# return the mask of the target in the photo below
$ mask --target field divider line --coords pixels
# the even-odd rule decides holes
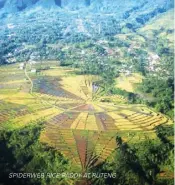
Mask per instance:
[[[33,82],[27,72],[27,63],[26,61],[25,71],[25,75],[30,82],[31,84],[30,93],[33,94],[33,85],[34,87]],[[50,105],[56,108],[62,109],[65,113],[66,112],[70,110],[76,108],[76,107],[71,108],[71,109],[67,109],[67,110],[59,107],[55,105],[53,105],[48,102],[47,102],[47,105]],[[46,103],[45,101],[41,101],[44,103]],[[40,98],[38,96],[35,97]],[[81,105],[77,106],[78,107]],[[83,105],[83,104],[82,103],[82,105]]]
[[[30,82],[31,84],[30,92],[32,95],[33,91],[33,85],[34,87],[33,82],[29,76],[27,72],[27,61],[25,67],[24,73],[25,71],[25,75]]]

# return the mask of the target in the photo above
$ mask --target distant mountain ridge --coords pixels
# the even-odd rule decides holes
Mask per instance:
[[[141,9],[145,7],[150,7],[154,8],[158,7],[162,7],[166,9],[172,7],[173,5],[173,1],[171,0],[153,0],[155,1],[149,0],[120,0],[0,0],[0,7],[1,11],[6,12],[12,13],[15,12],[22,11],[28,8],[34,8],[38,6],[41,6],[47,8],[53,7],[56,8],[64,8],[72,10],[76,10],[89,7],[91,11],[104,12],[115,12],[120,10],[118,9],[126,10],[128,15],[132,10],[136,10],[139,6]]]
[[[58,7],[62,8],[66,7],[73,8],[79,8],[83,7],[90,6],[91,1],[89,0],[0,0],[0,8],[2,9],[4,8],[7,12],[11,12],[13,11],[15,12],[25,10],[27,8],[37,6],[42,6],[46,8],[55,7],[55,8]]]
[[[0,0],[0,22],[1,20],[0,29],[0,57],[3,56],[3,61],[10,57],[8,51],[12,51],[16,57],[20,55],[22,59],[25,55],[27,58],[29,51],[36,52],[35,46],[36,47],[41,49],[36,50],[40,54],[36,54],[42,56],[47,52],[40,48],[47,48],[48,51],[51,45],[53,47],[59,43],[80,43],[88,40],[92,40],[95,42],[98,40],[104,40],[120,34],[137,33],[139,29],[148,24],[151,20],[159,18],[162,15],[166,14],[174,8],[174,0],[104,0]]]
[[[135,32],[139,28],[140,28],[153,18],[157,17],[158,15],[166,12],[173,8],[174,8],[174,0],[121,0],[56,0],[0,0],[0,13],[1,25],[6,25],[8,26],[3,26],[2,31],[9,32],[8,24],[15,24],[15,32],[18,34],[24,34],[23,26],[30,28],[29,32],[35,30],[39,29],[42,31],[41,27],[47,27],[47,30],[54,31],[54,35],[56,34],[57,39],[65,37],[69,39],[70,35],[74,37],[78,34],[90,38],[90,37],[105,36],[114,35],[120,33],[131,32]],[[13,28],[11,32],[14,32]],[[30,39],[31,41],[34,39]]]

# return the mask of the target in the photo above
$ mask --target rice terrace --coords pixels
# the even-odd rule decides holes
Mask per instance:
[[[174,4],[173,0],[43,0],[0,0],[0,134],[0,185],[174,185],[174,180],[174,41]]]
[[[112,159],[116,146],[115,138],[117,133],[126,142],[135,142],[143,140],[146,138],[154,139],[156,137],[155,128],[160,125],[168,125],[173,123],[168,118],[160,113],[156,113],[144,105],[139,104],[133,105],[129,105],[123,96],[115,96],[107,97],[115,99],[115,103],[103,102],[101,96],[103,89],[97,85],[100,77],[93,75],[76,75],[77,70],[70,68],[61,67],[55,62],[41,63],[32,64],[25,63],[25,70],[19,70],[19,64],[13,64],[1,67],[0,77],[1,75],[0,90],[1,112],[0,116],[1,124],[1,129],[16,129],[24,127],[29,124],[37,124],[37,121],[43,120],[45,125],[40,137],[41,142],[54,148],[59,151],[65,156],[72,161],[74,165],[85,171],[101,162]],[[43,68],[49,65],[49,69],[34,73],[30,72],[32,68],[37,68],[38,65]]]

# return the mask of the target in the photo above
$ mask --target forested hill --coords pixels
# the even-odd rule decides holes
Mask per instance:
[[[92,29],[92,33],[99,33],[99,28],[94,28],[97,23],[101,26],[101,32],[107,34],[111,33],[105,29],[104,29],[106,24],[110,29],[112,33],[116,33],[121,31],[121,29],[125,26],[130,29],[135,29],[142,26],[151,19],[167,11],[173,7],[173,0],[154,0],[156,1],[148,0],[138,0],[140,1],[132,0],[126,0],[122,1],[118,0],[0,0],[0,19],[7,18],[5,23],[9,21],[14,21],[20,17],[20,14],[24,18],[22,22],[28,19],[35,18],[37,22],[39,17],[41,20],[45,18],[44,16],[46,16],[52,19],[52,14],[55,19],[63,20],[67,23],[72,24],[76,18],[83,19],[83,24],[87,32]],[[57,14],[56,18],[54,14]],[[63,29],[65,25],[61,28]]]
[[[74,10],[83,9],[89,9],[93,12],[96,13],[101,12],[112,13],[112,12],[120,14],[121,13],[125,13],[126,11],[126,16],[128,16],[134,12],[132,11],[138,10],[138,11],[142,10],[148,11],[144,13],[150,13],[148,12],[153,11],[157,8],[161,10],[159,11],[164,11],[171,6],[172,6],[173,2],[170,0],[157,0],[153,1],[149,0],[137,0],[139,1],[133,0],[122,0],[124,1],[116,0],[0,0],[0,7],[4,12],[8,12],[12,13],[13,12],[22,11],[29,8],[33,8],[39,6],[47,7],[47,8],[51,7],[58,8]]]
[[[80,43],[89,40],[96,44],[98,40],[106,40],[119,34],[137,34],[138,30],[146,26],[151,21],[169,13],[173,7],[173,0],[126,0],[120,1],[122,0],[0,0],[0,23],[1,21],[0,30],[0,64],[8,62],[20,61],[23,60],[32,53],[38,56],[42,56],[46,59],[58,59],[58,51],[60,51],[60,43]]]
[[[36,32],[37,29],[37,35],[40,34],[39,29],[42,31],[42,34],[45,33],[40,27],[45,27],[48,31],[46,34],[50,35],[50,32],[58,32],[53,35],[58,37],[55,38],[58,40],[71,35],[73,38],[77,37],[83,37],[85,39],[115,35],[116,34],[123,33],[126,28],[130,32],[135,32],[137,29],[142,27],[155,17],[157,17],[163,13],[165,13],[174,7],[174,3],[173,0],[154,0],[156,1],[148,0],[122,0],[124,1],[116,0],[0,0],[0,13],[1,29],[0,34],[4,35],[7,32],[9,36],[14,33],[19,34],[18,31],[23,35],[24,33],[20,30],[26,29],[30,26],[31,32]],[[30,40],[32,39],[27,36]],[[9,24],[14,26],[9,26]]]

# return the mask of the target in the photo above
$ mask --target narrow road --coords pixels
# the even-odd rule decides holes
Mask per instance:
[[[27,63],[26,61],[25,70],[25,75],[30,82],[31,84],[30,91],[31,95],[33,92],[33,82],[29,76],[27,72]]]

